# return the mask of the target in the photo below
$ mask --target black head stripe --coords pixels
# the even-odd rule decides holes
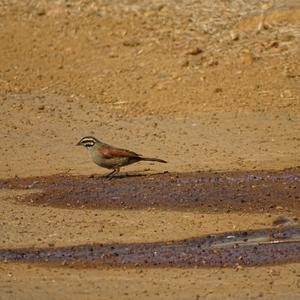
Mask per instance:
[[[85,139],[81,141],[81,144],[85,146],[86,147],[90,147],[94,146],[96,142],[94,141],[96,140],[90,139]]]
[[[95,143],[93,142],[85,142],[82,144],[86,147],[90,147],[94,146]]]
[[[81,139],[79,143],[80,144],[86,147],[90,147],[94,146],[97,141],[98,140],[92,137],[85,137]]]

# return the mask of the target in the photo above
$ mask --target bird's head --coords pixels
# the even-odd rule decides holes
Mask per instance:
[[[87,137],[83,137],[76,145],[77,146],[83,146],[87,148],[87,149],[91,148],[96,144],[101,142],[94,137],[90,136],[85,136]]]

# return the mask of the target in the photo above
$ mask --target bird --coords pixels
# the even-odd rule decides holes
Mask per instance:
[[[118,173],[119,173],[121,167],[122,167],[141,161],[150,161],[162,163],[168,163],[164,159],[154,158],[145,157],[141,155],[129,150],[116,147],[105,143],[92,136],[84,136],[75,146],[82,146],[86,148],[89,152],[92,159],[94,163],[104,168],[114,170],[106,175],[107,178],[110,179]]]

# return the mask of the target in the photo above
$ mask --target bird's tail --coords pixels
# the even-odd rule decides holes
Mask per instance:
[[[161,159],[155,158],[140,157],[141,160],[146,161],[153,161],[163,163],[167,163],[167,161]]]

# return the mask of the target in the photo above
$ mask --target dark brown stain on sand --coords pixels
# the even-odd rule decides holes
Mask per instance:
[[[292,227],[290,228],[274,229],[266,229],[251,231],[231,232],[176,241],[149,243],[107,244],[103,245],[99,244],[84,245],[67,247],[33,248],[14,249],[0,250],[0,261],[7,262],[38,263],[57,266],[58,265],[77,267],[97,267],[101,266],[114,267],[135,267],[139,266],[144,267],[223,267],[250,266],[255,266],[296,262],[300,262],[300,228]]]
[[[152,208],[178,210],[199,210],[203,212],[270,212],[279,208],[295,210],[300,210],[300,168],[293,168],[280,171],[222,172],[215,173],[204,172],[169,174],[171,173],[141,176],[135,175],[117,177],[110,180],[100,177],[74,176],[62,174],[45,177],[15,178],[0,181],[0,188],[17,189],[41,189],[43,193],[35,193],[27,195],[22,199],[25,203],[37,205],[46,205],[63,208],[126,209],[139,209]]]

